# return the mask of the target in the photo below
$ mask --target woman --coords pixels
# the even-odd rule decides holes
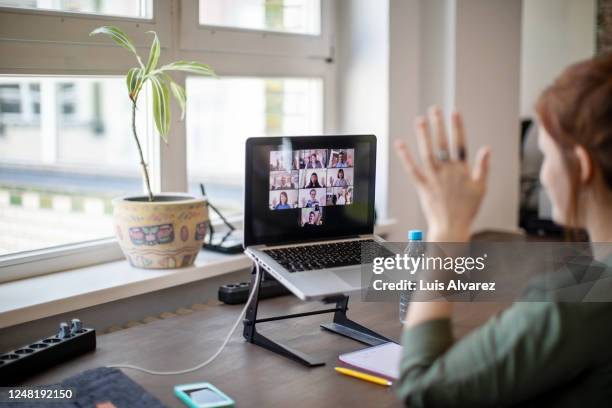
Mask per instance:
[[[310,177],[310,182],[304,187],[307,188],[320,188],[322,187],[319,182],[317,173],[312,173]]]
[[[344,171],[343,169],[339,169],[337,173],[337,177],[333,184],[334,187],[347,187],[348,185],[347,181],[344,177]]]
[[[321,161],[318,160],[316,154],[311,154],[310,156],[310,160],[308,165],[307,168],[321,168],[323,167]]]
[[[289,203],[288,202],[288,197],[287,193],[283,191],[283,192],[280,193],[279,198],[280,202],[277,204],[275,204],[274,209],[277,210],[287,209],[291,209],[291,207]]]
[[[609,406],[612,397],[612,303],[561,303],[552,298],[546,302],[518,302],[459,342],[453,343],[450,320],[454,305],[449,302],[413,302],[408,310],[403,342],[404,346],[398,390],[406,405],[417,406]],[[586,228],[592,242],[612,242],[612,55],[570,66],[541,96],[536,109],[540,120],[539,146],[544,156],[540,177],[553,202],[555,221],[569,226]],[[433,108],[429,120],[420,117],[415,124],[423,165],[419,167],[404,142],[397,142],[398,152],[415,183],[429,228],[427,240],[434,242],[468,241],[471,226],[484,195],[491,151],[484,147],[477,154],[475,167],[471,172],[466,163],[466,143],[461,117],[454,112],[452,122],[455,151],[451,152],[446,138],[441,110]],[[608,265],[612,264],[612,257],[608,254],[597,258]],[[429,130],[433,124],[433,140]]]

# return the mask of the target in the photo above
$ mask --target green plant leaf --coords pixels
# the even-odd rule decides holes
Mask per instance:
[[[144,83],[145,79],[142,68],[134,67],[136,68],[131,68],[128,72],[126,76],[126,82],[130,99],[135,102],[142,87]]]
[[[181,109],[181,120],[185,119],[186,101],[186,93],[184,88],[173,81],[171,81],[170,84],[170,88],[175,98],[179,104]]]
[[[186,102],[186,94],[185,90],[182,86],[177,84],[172,78],[172,77],[167,74],[162,72],[163,73],[156,74],[161,76],[165,80],[167,85],[169,85],[171,91],[173,95],[179,104],[181,111],[181,120],[183,120],[185,116]]]
[[[89,35],[91,36],[99,34],[104,34],[109,36],[115,43],[124,48],[132,52],[136,57],[140,65],[143,66],[142,62],[133,44],[128,36],[122,30],[117,27],[113,26],[101,26],[92,31]]]
[[[179,60],[165,65],[161,67],[158,71],[162,72],[167,71],[181,71],[193,73],[200,75],[209,76],[217,76],[214,71],[210,66],[195,61],[191,61]]]
[[[154,37],[150,50],[149,57],[145,70],[145,74],[147,74],[156,68],[160,55],[160,42],[156,32],[152,31],[147,32],[152,33]]]
[[[153,103],[153,111],[155,124],[158,131],[165,143],[168,143],[167,135],[168,135],[170,124],[169,93],[168,86],[164,80],[157,75],[147,77],[150,79],[152,85]]]

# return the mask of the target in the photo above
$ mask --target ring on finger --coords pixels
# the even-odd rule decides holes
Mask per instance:
[[[438,161],[442,162],[446,162],[450,160],[450,155],[448,150],[439,150],[437,153],[437,157]]]

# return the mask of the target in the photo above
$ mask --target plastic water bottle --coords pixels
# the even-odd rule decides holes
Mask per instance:
[[[410,257],[420,257],[424,249],[424,245],[422,241],[423,234],[421,230],[410,230],[408,233],[408,244],[404,252]],[[404,324],[407,311],[410,300],[411,295],[411,291],[404,291],[400,293],[399,310],[399,318],[401,323]]]

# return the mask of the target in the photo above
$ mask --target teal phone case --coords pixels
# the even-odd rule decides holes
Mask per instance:
[[[190,384],[178,385],[174,387],[174,393],[187,407],[194,408],[210,408],[233,407],[235,403],[232,399],[210,383],[194,383]],[[213,391],[220,396],[226,400],[224,401],[205,404],[196,404],[185,391],[193,389],[199,389],[202,388],[207,388]]]

